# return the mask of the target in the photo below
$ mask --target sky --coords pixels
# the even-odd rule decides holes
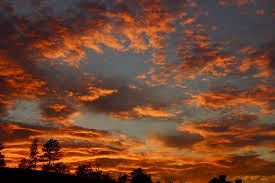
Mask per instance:
[[[40,154],[42,145],[51,138],[57,139],[62,146],[63,156],[61,161],[73,167],[85,163],[100,161],[105,172],[130,172],[134,169],[140,167],[157,179],[173,176],[178,182],[195,183],[207,182],[213,177],[222,174],[227,174],[230,181],[240,177],[246,183],[275,183],[275,73],[275,3],[271,0],[99,0],[0,0],[0,141],[6,147],[3,151],[8,167],[16,167],[21,159],[28,156],[29,146],[33,138],[39,138]]]

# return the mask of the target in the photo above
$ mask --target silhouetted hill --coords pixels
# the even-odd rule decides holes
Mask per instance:
[[[92,174],[88,176],[79,176],[64,174],[57,174],[59,173],[41,171],[25,169],[15,168],[0,168],[0,183],[125,183],[127,181],[127,176],[126,174],[118,179],[118,181],[116,181],[107,174],[101,174],[101,176],[96,176]],[[150,175],[144,173],[141,168],[139,168],[134,170],[131,174],[132,179],[128,179],[132,183],[153,183]],[[226,180],[226,175],[220,175],[219,178],[215,178],[211,179],[209,183],[233,183]],[[242,183],[242,180],[237,179],[234,183]],[[173,183],[172,179],[170,183]]]
[[[92,180],[88,178],[83,178],[71,175],[65,175],[54,173],[43,172],[43,171],[26,170],[15,168],[0,168],[0,183],[89,183],[100,183],[100,182]]]

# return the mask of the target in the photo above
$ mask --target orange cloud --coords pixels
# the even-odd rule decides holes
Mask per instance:
[[[30,31],[29,29],[25,29],[22,31],[27,32],[23,35],[27,38],[32,39],[36,39],[33,43],[29,45],[28,49],[35,49],[41,56],[54,61],[64,62],[72,66],[78,67],[81,61],[86,59],[86,54],[85,47],[92,49],[98,53],[103,53],[101,46],[102,45],[115,49],[122,51],[126,49],[124,47],[120,42],[112,33],[112,27],[111,23],[103,19],[103,15],[99,15],[96,19],[88,19],[80,24],[77,22],[69,27],[64,25],[67,20],[61,19],[51,18],[51,21],[47,22],[36,29],[30,33],[26,31]],[[53,34],[51,36],[43,37],[46,29]],[[74,32],[73,29],[79,30],[81,32]],[[44,30],[41,28],[46,28]],[[44,27],[47,25],[48,27]]]
[[[163,108],[154,108],[151,106],[138,106],[134,108],[133,107],[133,111],[139,116],[143,116],[158,117],[174,117],[175,115],[176,114],[169,113]]]
[[[41,115],[40,119],[46,120],[60,124],[67,125],[71,125],[69,124],[74,122],[68,118],[71,116],[76,115],[78,115],[80,112],[66,105],[56,103],[58,104],[51,104],[44,106],[43,106]]]
[[[195,155],[195,153],[189,154],[174,153],[163,150],[152,150],[145,152],[135,152],[131,151],[131,147],[136,147],[144,148],[145,144],[140,142],[136,139],[124,135],[123,138],[117,136],[113,136],[106,131],[102,131],[82,128],[74,126],[52,127],[27,125],[22,123],[5,123],[6,128],[10,128],[8,131],[12,130],[12,134],[4,132],[0,137],[0,139],[4,144],[5,148],[4,153],[9,166],[16,166],[21,158],[28,156],[29,143],[31,143],[30,138],[39,137],[39,150],[46,141],[50,138],[58,139],[62,146],[63,156],[61,161],[74,167],[80,164],[91,162],[93,163],[97,161],[102,163],[102,170],[112,172],[129,172],[138,167],[142,167],[155,177],[162,178],[161,175],[168,174],[175,177],[178,180],[192,180],[198,183],[202,181],[208,181],[217,174],[221,174],[230,170],[229,179],[239,175],[242,171],[246,175],[246,179],[250,179],[250,176],[270,176],[274,172],[273,163],[263,160],[256,154],[251,153],[245,154],[239,154],[217,155],[205,154]],[[176,137],[174,134],[169,138],[164,138],[170,142],[169,139]],[[200,177],[196,176],[200,171]],[[176,142],[180,143],[181,138]],[[163,138],[158,138],[156,139],[163,140]],[[0,126],[0,131],[2,130],[2,126]],[[185,144],[188,146],[192,144]],[[183,136],[183,139],[187,138]]]
[[[76,96],[77,100],[84,101],[93,101],[98,99],[98,98],[106,96],[111,95],[114,93],[116,93],[119,91],[116,89],[105,89],[99,88],[92,86],[91,86],[87,88],[88,95],[82,95],[77,93],[75,94],[71,94]]]
[[[248,4],[256,4],[256,0],[219,0],[218,3],[219,5],[226,6],[238,6],[238,7]]]
[[[164,49],[167,45],[164,40],[167,39],[169,34],[175,31],[175,27],[173,25],[175,22],[181,15],[174,15],[158,2],[149,1],[151,2],[145,4],[138,9],[140,13],[136,16],[132,15],[126,7],[125,9],[121,8],[118,12],[106,12],[105,15],[113,19],[117,19],[120,23],[113,29],[116,33],[125,37],[130,41],[129,48],[137,52],[141,52],[147,50],[151,47],[153,49],[152,58],[152,62],[157,65],[165,65],[166,59],[166,54]],[[148,39],[148,42],[145,40]]]
[[[243,106],[256,107],[260,107],[262,111],[262,112],[266,113],[270,112],[274,112],[274,109],[272,107],[272,102],[275,98],[274,94],[275,88],[261,85],[259,85],[248,90],[244,90],[242,91],[234,89],[226,88],[228,89],[213,89],[209,92],[203,93],[197,95],[193,95],[191,99],[187,100],[185,100],[185,102],[192,103],[205,108],[210,108],[217,109],[226,108],[230,106],[234,106],[236,108]]]
[[[109,115],[110,118],[116,119],[120,119],[125,120],[133,119],[136,117],[130,112],[132,111],[119,111],[121,112],[113,113],[115,112],[110,112]]]
[[[138,141],[136,138],[129,137],[124,135],[123,138],[118,136],[113,136],[107,132],[103,131],[88,129],[83,128],[71,125],[69,126],[51,127],[39,126],[27,125],[22,123],[0,122],[0,128],[1,134],[0,141],[4,143],[5,147],[5,153],[7,160],[9,164],[15,166],[23,156],[27,156],[27,152],[29,148],[28,144],[30,143],[32,138],[40,138],[39,146],[40,148],[47,139],[52,138],[58,139],[61,143],[64,154],[64,156],[61,161],[75,164],[80,163],[83,161],[87,161],[102,157],[115,157],[117,158],[122,157],[127,158],[127,150],[142,147],[143,143]],[[91,159],[91,154],[93,156]]]
[[[264,15],[264,10],[262,9],[258,9],[257,11],[256,9],[256,14],[259,15]]]
[[[16,97],[21,98],[19,97],[25,98],[23,97],[37,99],[38,97],[46,94],[48,89],[47,90],[46,82],[33,78],[32,74],[25,73],[23,69],[18,65],[14,63],[14,61],[9,59],[5,54],[5,53],[0,51],[0,77],[4,79],[5,86],[3,86],[3,93],[5,87],[6,88],[10,88],[9,93],[9,97],[6,98]]]
[[[194,23],[195,22],[195,18],[187,18],[180,23],[183,27],[184,26],[188,24]]]
[[[264,48],[253,49],[249,51],[248,55],[247,55],[242,59],[242,63],[239,67],[240,72],[243,73],[247,72],[252,69],[256,69],[256,73],[253,74],[253,77],[258,78],[258,77],[269,78],[273,78],[275,77],[273,73],[272,62],[272,53],[274,49],[275,45],[273,44],[267,45],[268,47],[268,49]]]
[[[215,149],[216,152],[224,152],[222,153],[230,152],[233,150],[246,150],[252,148],[261,147],[274,148],[273,142],[275,138],[275,133],[272,125],[260,125],[250,124],[256,119],[255,116],[239,116],[239,118],[227,119],[222,119],[214,121],[205,121],[197,123],[183,123],[176,128],[180,131],[187,132],[193,134],[200,134],[205,139],[193,146],[195,151],[202,151],[211,152]]]
[[[234,51],[235,47],[230,51],[224,49],[229,46],[230,42],[218,42],[217,44],[213,44],[213,40],[209,35],[210,29],[209,31],[206,25],[199,24],[192,18],[192,23],[183,30],[184,36],[178,38],[182,41],[177,46],[177,52],[178,58],[177,62],[172,61],[165,65],[166,66],[155,67],[152,72],[148,72],[144,82],[149,86],[153,87],[161,85],[175,87],[184,87],[184,82],[189,80],[200,79],[203,77],[204,82],[217,78],[223,78],[235,76],[238,74],[244,77],[241,78],[249,78],[257,80],[266,81],[274,78],[273,65],[273,61],[274,43],[268,43],[255,48],[251,46],[247,45]]]
[[[143,89],[134,84],[131,84],[127,86],[129,87],[129,88],[138,90],[142,90]]]
[[[41,98],[39,97],[46,95],[49,90],[46,82],[39,79],[34,78],[32,74],[26,73],[22,67],[18,64],[10,57],[6,51],[0,49],[0,79],[1,79],[0,83],[1,87],[0,96],[0,112],[3,116],[8,114],[7,109],[13,105],[15,100],[19,98],[24,98],[38,100]]]
[[[127,111],[120,111],[116,113],[113,112],[109,113],[109,116],[116,119],[136,119],[145,117],[160,118],[170,118],[175,117],[178,112],[172,111],[174,112],[169,112],[165,107],[148,105],[142,106],[138,106],[140,105],[133,107],[131,110]]]
[[[142,73],[138,75],[135,77],[138,79],[146,79],[146,73]]]

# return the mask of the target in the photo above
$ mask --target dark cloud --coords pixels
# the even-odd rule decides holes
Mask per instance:
[[[48,100],[42,100],[44,101],[40,103],[41,110],[42,109],[41,113],[41,117],[44,121],[45,120],[51,121],[55,123],[59,123],[65,125],[69,125],[70,122],[68,118],[72,115],[77,114],[78,112],[77,110],[65,103],[67,102],[61,100],[57,101],[54,97],[52,101],[49,97]]]
[[[54,129],[54,128],[47,126],[34,125],[30,125],[23,123],[18,123],[2,122],[1,120],[0,125],[0,129],[1,133],[0,137],[0,141],[4,143],[16,143],[28,141],[32,136],[40,135],[43,131],[49,131]]]
[[[254,175],[269,176],[273,175],[274,170],[274,162],[269,162],[262,159],[261,159],[259,155],[255,153],[246,153],[248,154],[232,155],[228,156],[227,159],[220,161],[216,162],[218,163],[225,166],[234,167],[235,171],[238,171],[233,173],[236,175],[237,173],[249,175]],[[260,164],[261,164],[261,166],[257,166]]]
[[[209,152],[214,150],[221,151],[229,151],[249,148],[254,147],[261,147],[274,148],[274,144],[273,141],[275,140],[274,131],[274,124],[255,124],[254,122],[257,118],[254,116],[239,116],[229,119],[223,119],[212,121],[205,121],[194,123],[184,123],[178,126],[178,130],[195,134],[199,134],[204,137],[202,143],[196,146],[197,151],[205,151]]]
[[[154,145],[159,145],[165,147],[179,149],[192,149],[192,146],[195,144],[200,142],[204,140],[204,138],[199,134],[194,134],[187,132],[178,132],[171,134],[162,134],[154,132],[152,133],[150,133],[148,137],[147,136],[148,141],[152,143]]]
[[[125,84],[121,86],[121,82],[119,85],[119,81],[112,81],[113,84],[110,83],[111,88],[116,88],[116,83],[118,82],[117,88],[119,92],[113,94],[109,96],[103,97],[91,102],[84,102],[87,107],[97,112],[108,112],[106,113],[113,112],[118,112],[126,110],[130,110],[138,105],[143,105],[149,102],[150,100],[150,93],[146,91],[132,90],[134,89],[129,88],[127,84],[125,82]]]

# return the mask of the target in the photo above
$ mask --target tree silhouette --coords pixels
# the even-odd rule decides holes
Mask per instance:
[[[174,177],[165,177],[165,183],[172,183],[176,180],[175,179]]]
[[[232,183],[228,181],[226,181],[226,175],[220,175],[219,178],[221,183]]]
[[[79,165],[76,171],[76,175],[79,176],[83,177],[81,176],[87,176],[91,175],[93,171],[92,169],[92,165],[90,164],[86,164],[82,165]]]
[[[22,158],[24,159],[21,159],[20,163],[18,164],[18,168],[23,169],[28,169],[29,167],[29,160],[25,159],[27,158]]]
[[[96,160],[93,164],[93,166],[96,172],[101,172],[100,168],[102,167],[102,162],[100,160],[96,159]]]
[[[50,168],[48,164],[44,164],[42,167],[42,171],[47,172],[49,172],[51,168]],[[52,166],[52,165],[51,164],[51,166]]]
[[[217,178],[216,177],[212,178],[209,182],[210,183],[220,183],[220,180]]]
[[[107,173],[103,173],[105,174],[101,174],[100,177],[96,177],[96,181],[99,181],[103,183],[118,183]]]
[[[94,164],[89,163],[87,164],[83,164],[78,166],[76,170],[76,175],[80,177],[88,177],[89,180],[92,180],[92,182],[103,183],[117,183],[108,173],[104,173],[100,170],[95,167]]]
[[[226,182],[226,175],[220,175],[219,178],[222,183]]]
[[[130,182],[135,183],[152,183],[152,181],[151,176],[143,172],[144,171],[140,168],[137,169],[136,169],[132,172],[131,173],[132,177],[132,181]]]
[[[5,163],[4,156],[5,158],[4,153],[3,155],[1,151],[5,148],[4,147],[0,142],[0,168],[5,166]]]
[[[45,166],[45,170],[51,171],[51,164],[52,162],[60,159],[62,154],[61,150],[61,146],[60,146],[58,141],[53,139],[49,139],[43,146],[42,151],[44,153],[41,157],[40,155],[40,161],[44,162],[48,162],[49,163]],[[47,170],[46,168],[47,165]]]
[[[70,167],[61,162],[54,164],[52,168],[53,170],[52,171],[57,173],[60,174],[70,174]]]
[[[216,177],[210,180],[209,183],[231,183],[233,182],[226,181],[226,175],[220,175],[219,178],[216,178]],[[238,180],[235,180],[236,183],[242,183],[242,180],[236,179]]]
[[[122,175],[120,175],[118,179],[118,183],[126,183],[128,179],[128,175],[126,174]]]
[[[29,163],[29,168],[33,168],[35,171],[38,157],[38,138],[34,138],[32,141],[32,143],[30,147],[30,153],[29,158],[30,156]]]

